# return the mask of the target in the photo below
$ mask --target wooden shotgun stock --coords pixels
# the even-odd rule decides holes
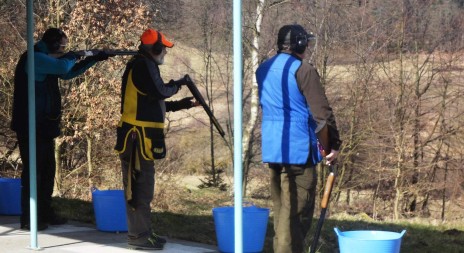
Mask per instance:
[[[188,88],[194,97],[202,106],[205,111],[208,115],[211,121],[214,125],[218,131],[221,136],[224,137],[225,133],[209,107],[206,103],[203,97],[196,86],[188,75],[185,75],[184,79],[185,79]]]

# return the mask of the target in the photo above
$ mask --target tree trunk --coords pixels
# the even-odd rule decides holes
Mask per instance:
[[[210,119],[210,146],[211,164],[211,168],[213,184],[218,187],[219,187],[219,176],[217,173],[215,165],[215,161],[214,142],[215,141],[214,136],[213,122]],[[211,76],[212,76],[211,57],[211,47],[209,47],[209,48],[206,66],[206,71],[207,73],[205,79],[206,77],[207,89],[209,86],[208,99],[208,105],[211,109],[212,112],[214,112],[213,103],[213,98],[212,93],[213,95]]]
[[[208,105],[214,114],[213,99],[213,87],[212,83],[213,75],[212,63],[213,59],[213,30],[212,23],[208,19],[208,13],[211,6],[207,5],[209,6],[205,6],[201,21],[201,30],[202,28],[204,46],[203,51],[203,62],[205,71],[204,78],[206,97]],[[206,173],[211,175],[209,184],[214,187],[219,187],[220,183],[220,179],[217,171],[215,165],[215,153],[214,148],[215,144],[213,123],[210,119],[210,130],[210,151],[211,169]]]
[[[446,205],[446,194],[447,182],[448,174],[449,154],[449,147],[448,145],[445,159],[444,175],[443,184],[442,203],[441,213],[441,217],[442,221],[445,221]]]
[[[257,120],[259,103],[258,88],[257,82],[254,74],[253,75],[251,88],[250,107],[250,118],[244,130],[243,135],[242,142],[243,148],[242,152],[243,170],[243,189],[242,187],[243,196],[246,197],[246,192],[248,177],[249,167],[250,161],[249,163],[251,148],[251,143],[253,139],[253,134],[256,124]],[[253,31],[253,42],[251,48],[252,68],[253,74],[257,70],[259,62],[259,55],[258,53],[262,19],[264,14],[265,0],[259,0],[256,9],[256,17],[255,28]]]
[[[404,148],[405,142],[405,109],[405,96],[406,96],[405,92],[404,67],[403,57],[404,57],[402,50],[403,48],[405,28],[405,18],[403,18],[401,25],[401,35],[400,39],[398,43],[399,63],[399,92],[397,95],[395,106],[395,116],[394,114],[395,121],[394,125],[395,125],[394,131],[396,158],[396,173],[394,182],[395,196],[393,206],[393,211],[394,219],[398,220],[400,216],[400,201],[403,197],[403,191],[402,187],[403,183],[403,171],[404,167],[405,147]]]
[[[91,136],[90,135],[86,135],[87,147],[86,156],[87,156],[88,174],[88,179],[89,187],[91,187],[93,186],[92,179],[93,172],[92,157],[92,149],[93,141]]]
[[[58,138],[56,139],[55,140],[55,145],[54,150],[55,158],[56,170],[54,188],[54,194],[58,194],[59,195],[61,194],[62,184],[62,168],[61,151],[61,147],[62,141]]]
[[[377,185],[374,192],[372,200],[373,204],[372,205],[372,217],[374,220],[377,219],[377,212],[376,207],[377,209],[376,203],[377,195],[379,191],[381,183],[381,176],[379,173],[379,179],[378,177]]]
[[[419,159],[421,150],[420,139],[420,133],[421,129],[420,124],[421,100],[421,96],[419,91],[420,87],[420,77],[419,70],[420,69],[416,68],[416,102],[414,110],[414,117],[413,140],[413,173],[410,187],[413,193],[412,200],[409,207],[409,212],[415,212],[417,203],[418,193],[419,189],[417,189],[417,185],[419,182],[419,176],[420,172],[419,163]],[[417,42],[416,44],[416,51],[417,49]]]

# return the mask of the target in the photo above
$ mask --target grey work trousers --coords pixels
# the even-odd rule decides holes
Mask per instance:
[[[316,170],[314,166],[302,166],[290,165],[270,164],[271,172],[271,196],[273,201],[274,223],[274,229],[275,235],[273,243],[274,253],[304,253],[304,239],[311,226],[311,223],[314,211],[316,186],[317,182]]]
[[[126,148],[124,152],[120,154],[123,177],[123,182],[125,193],[127,193],[129,184],[129,176],[132,176],[131,186],[130,189],[132,192],[132,200],[130,205],[126,201],[126,212],[128,228],[128,243],[142,243],[146,242],[152,233],[151,214],[151,209],[150,204],[153,198],[154,194],[155,181],[154,174],[154,162],[150,160],[144,160],[140,153],[139,146],[136,139],[128,138]],[[135,173],[133,169],[130,173],[131,167],[131,156],[135,156],[135,152],[139,152],[137,156],[139,158],[140,170]],[[132,152],[135,147],[136,151]]]

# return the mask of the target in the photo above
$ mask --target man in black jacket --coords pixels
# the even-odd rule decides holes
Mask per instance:
[[[108,55],[103,52],[95,56],[88,57],[78,62],[77,56],[72,52],[65,53],[68,39],[65,33],[57,28],[49,28],[43,35],[40,41],[34,45],[35,77],[36,141],[37,193],[38,215],[38,230],[45,230],[49,224],[58,225],[66,223],[66,219],[58,216],[51,206],[55,174],[54,139],[60,135],[61,106],[61,95],[57,79],[69,80],[83,73],[98,62],[108,59]],[[23,165],[21,177],[22,181],[21,201],[22,213],[20,219],[20,225],[22,229],[30,230],[29,199],[30,192],[29,173],[29,149],[28,94],[27,51],[21,55],[15,70],[13,109],[11,127],[16,133],[19,144],[20,153]]]
[[[164,158],[166,153],[164,138],[164,121],[166,112],[187,109],[199,105],[192,97],[187,97],[178,101],[164,101],[168,98],[176,94],[182,85],[186,83],[184,79],[165,83],[160,75],[159,65],[163,64],[167,49],[173,47],[173,43],[167,40],[161,32],[152,29],[148,29],[142,34],[138,54],[127,63],[122,82],[121,93],[122,97],[121,104],[121,118],[117,130],[117,141],[115,149],[119,151],[123,175],[123,183],[127,202],[128,240],[129,247],[135,249],[145,249],[162,250],[167,240],[153,233],[151,226],[151,211],[150,204],[154,195],[154,160]]]

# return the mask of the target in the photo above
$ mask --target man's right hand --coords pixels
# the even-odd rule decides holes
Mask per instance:
[[[329,166],[334,164],[337,157],[338,157],[339,151],[337,150],[332,149],[330,153],[325,157],[326,161],[326,165],[328,165]]]
[[[177,80],[175,80],[171,79],[169,82],[169,84],[174,85],[180,86],[185,85],[187,85],[187,80],[184,76],[183,78],[181,78]]]

